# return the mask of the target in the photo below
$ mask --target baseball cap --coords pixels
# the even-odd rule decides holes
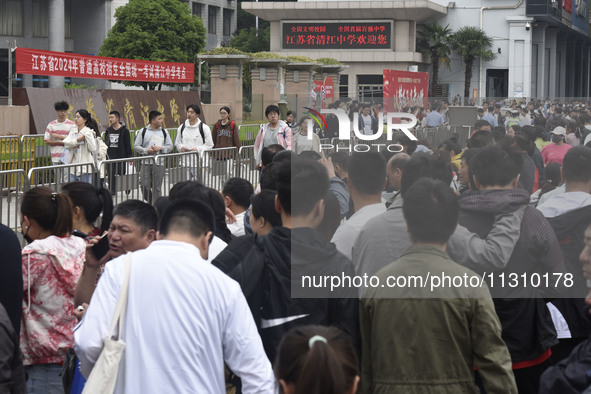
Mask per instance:
[[[556,135],[566,136],[566,132],[565,128],[561,126],[557,126],[554,130],[551,131],[551,134]]]

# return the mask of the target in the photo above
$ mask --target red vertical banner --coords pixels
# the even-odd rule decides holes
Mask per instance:
[[[407,107],[426,107],[428,102],[428,73],[418,72],[411,72],[395,70],[385,70],[383,72],[383,104],[384,112],[400,112]]]

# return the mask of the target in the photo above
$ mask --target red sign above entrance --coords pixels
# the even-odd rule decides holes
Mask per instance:
[[[282,49],[289,49],[392,49],[392,25],[390,21],[385,22],[321,22],[299,23],[284,22],[282,25]]]

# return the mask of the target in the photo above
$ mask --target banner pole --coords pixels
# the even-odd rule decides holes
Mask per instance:
[[[12,91],[13,79],[12,58],[13,46],[12,42],[9,42],[8,55],[8,106],[12,106],[13,104]]]

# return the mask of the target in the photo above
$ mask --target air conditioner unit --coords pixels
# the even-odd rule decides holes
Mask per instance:
[[[418,65],[411,65],[408,67],[408,71],[413,72],[418,72]]]

